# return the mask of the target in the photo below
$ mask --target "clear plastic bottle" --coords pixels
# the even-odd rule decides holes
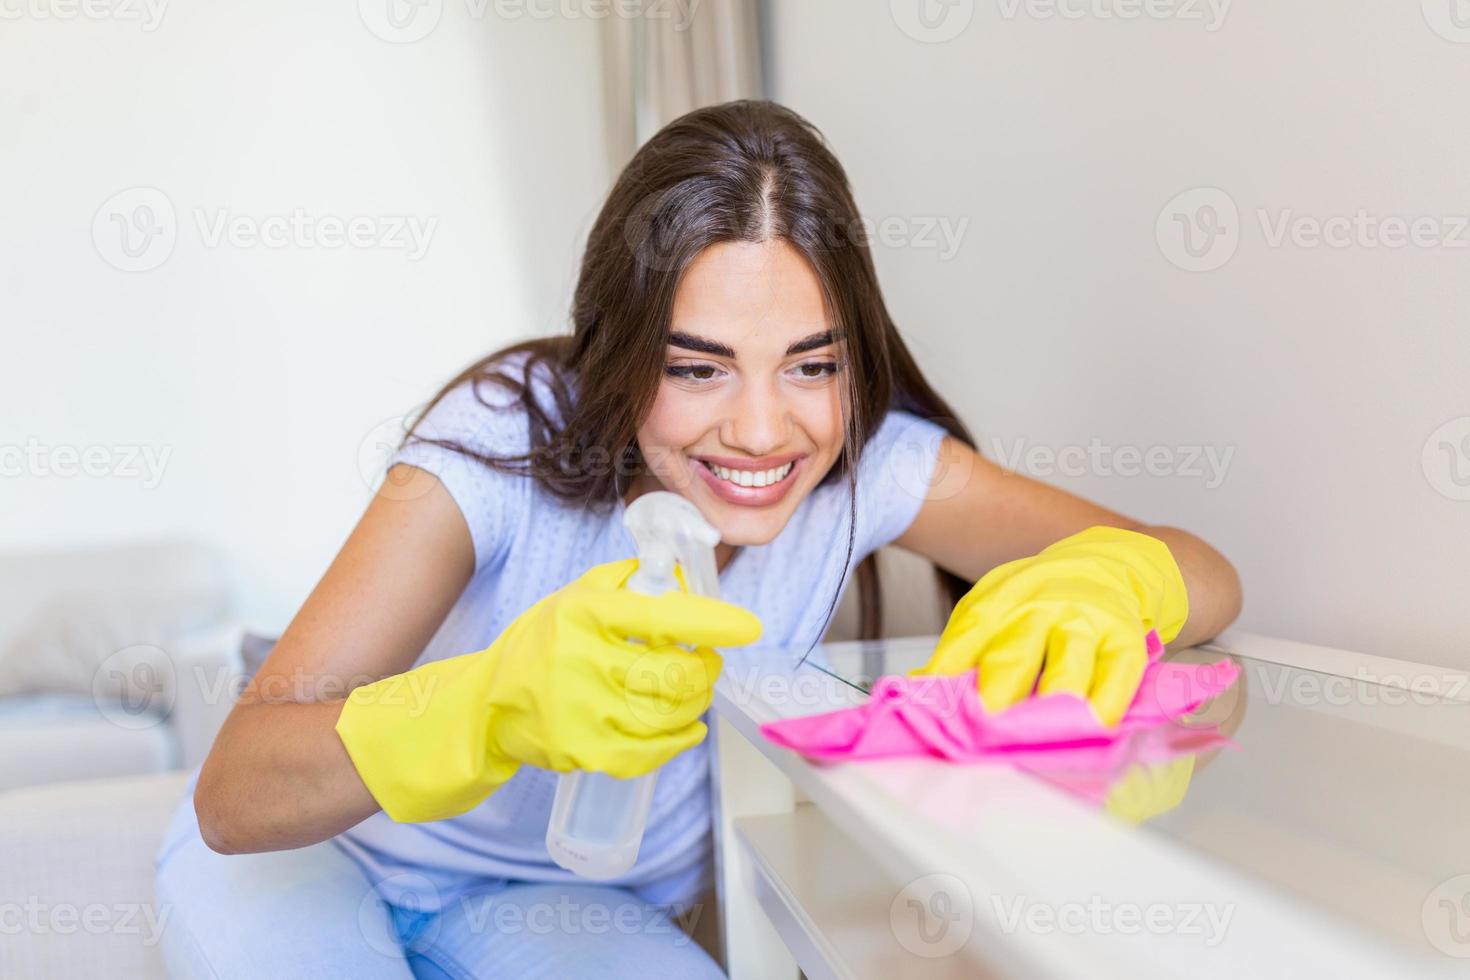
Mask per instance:
[[[560,866],[589,879],[604,880],[627,872],[636,861],[654,792],[657,770],[631,779],[621,779],[599,772],[573,771],[560,775],[545,842],[552,859]],[[640,495],[626,508],[624,521],[637,545],[639,565],[625,587],[637,592],[654,595],[679,588],[674,566],[677,561],[689,592],[718,598],[718,573],[714,552],[720,536],[689,500],[664,490]]]

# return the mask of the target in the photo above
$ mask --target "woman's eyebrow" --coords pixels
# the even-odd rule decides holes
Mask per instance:
[[[737,357],[735,351],[726,345],[713,340],[677,331],[671,331],[668,338],[668,345],[697,352],[734,359]],[[793,343],[787,348],[786,356],[790,356],[826,346],[834,342],[840,333],[831,329],[812,334]]]

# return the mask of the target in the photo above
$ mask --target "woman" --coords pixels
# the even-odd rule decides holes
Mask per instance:
[[[722,645],[814,645],[856,568],[866,636],[880,631],[872,552],[892,542],[932,560],[957,606],[928,670],[978,669],[980,695],[997,710],[1035,691],[1070,690],[1090,699],[1103,721],[1115,722],[1139,682],[1147,628],[1182,646],[1208,639],[1236,616],[1241,593],[1231,565],[1191,534],[1141,523],[990,464],[919,371],[886,310],[844,172],[813,126],[772,102],[738,102],[697,110],[671,123],[639,150],[613,188],[587,241],[573,307],[574,333],[517,345],[472,365],[434,398],[395,458],[382,488],[231,714],[160,852],[158,890],[173,916],[165,953],[177,973],[376,976],[720,976],[717,966],[667,916],[695,914],[712,878],[704,721]],[[636,866],[605,884],[578,879],[549,861],[543,842],[558,770],[596,769],[627,777],[660,768],[656,794]],[[686,496],[720,532],[721,601],[680,592],[647,598],[621,588],[636,563],[621,512],[638,495],[661,488]]]

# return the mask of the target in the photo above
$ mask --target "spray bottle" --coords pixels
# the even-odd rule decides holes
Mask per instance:
[[[629,779],[621,779],[599,772],[573,771],[560,775],[546,838],[547,850],[558,865],[589,879],[605,880],[627,872],[635,863],[654,792],[657,770]],[[718,573],[714,552],[720,536],[690,501],[669,491],[654,491],[639,496],[626,508],[624,522],[637,544],[639,562],[626,587],[642,594],[655,595],[680,588],[674,566],[677,561],[689,591],[718,599]]]

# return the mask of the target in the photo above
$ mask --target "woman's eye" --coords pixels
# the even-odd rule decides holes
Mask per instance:
[[[667,365],[666,374],[670,376],[688,380],[703,381],[713,380],[718,370],[710,365]]]
[[[665,375],[683,380],[698,382],[709,382],[718,379],[722,373],[717,366],[702,364],[666,364]],[[837,362],[808,362],[795,367],[798,376],[804,380],[818,380],[836,374],[841,367]]]
[[[810,362],[800,365],[798,369],[801,373],[802,377],[808,379],[815,379],[829,376],[836,373],[838,365],[834,362]]]

